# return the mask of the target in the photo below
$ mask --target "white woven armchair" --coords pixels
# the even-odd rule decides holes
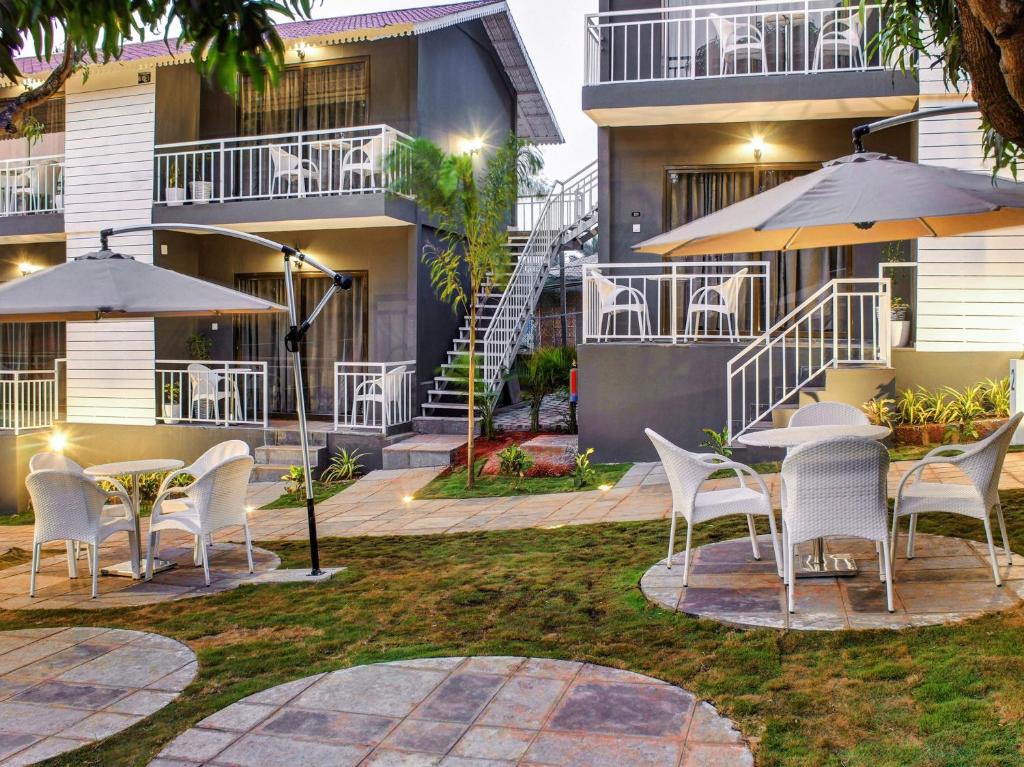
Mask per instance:
[[[687,310],[685,333],[686,337],[693,337],[699,328],[701,317],[705,322],[705,333],[711,315],[719,315],[719,335],[726,335],[721,331],[726,330],[730,340],[738,340],[739,312],[741,294],[749,269],[743,268],[727,279],[718,284],[703,286],[692,293]]]
[[[197,477],[193,483],[183,488],[169,488],[160,493],[154,502],[150,524],[146,563],[146,580],[151,579],[153,571],[153,561],[159,547],[159,535],[163,530],[178,529],[193,534],[198,540],[206,586],[210,585],[209,557],[206,538],[218,530],[228,527],[241,526],[244,532],[248,560],[249,572],[253,572],[252,548],[245,503],[248,483],[254,461],[248,454],[228,458]],[[182,497],[172,497],[180,493]]]
[[[616,315],[626,313],[626,337],[631,337],[631,328],[630,315],[635,315],[641,341],[652,336],[650,315],[644,294],[637,288],[627,285],[620,285],[594,270],[589,276],[597,292],[599,318],[598,322],[599,340],[606,339],[609,335],[619,337],[624,335],[616,333]],[[626,298],[624,302],[619,298]]]
[[[760,476],[749,467],[714,454],[695,454],[684,450],[650,429],[644,429],[657,450],[667,474],[673,498],[669,545],[666,566],[671,569],[674,550],[677,520],[681,515],[687,526],[684,559],[683,586],[687,586],[692,532],[695,525],[726,516],[741,514],[747,517],[753,555],[756,560],[761,558],[754,521],[754,516],[767,516],[779,575],[782,576],[782,559],[769,490]],[[713,473],[723,469],[733,471],[740,482],[738,487],[719,490],[700,491],[704,481]],[[753,478],[755,487],[748,487],[746,478]]]
[[[363,416],[363,426],[369,426],[376,404],[380,405],[381,418],[380,425],[385,427],[392,424],[395,409],[397,409],[403,393],[402,385],[407,369],[403,364],[376,376],[369,377],[357,385],[353,393],[352,414],[354,419],[361,405]]]
[[[35,519],[29,595],[34,597],[42,543],[56,540],[81,542],[88,546],[88,556],[92,579],[92,599],[98,595],[99,545],[114,533],[123,532],[128,533],[133,575],[138,578],[139,546],[131,500],[126,490],[114,480],[105,480],[116,486],[113,491],[104,490],[97,482],[79,472],[48,469],[31,473],[25,480],[31,498]],[[119,498],[120,515],[104,515],[104,510],[110,508],[107,502],[110,497]]]
[[[831,536],[867,539],[880,545],[880,578],[886,582],[888,611],[894,611],[891,572],[891,554],[888,541],[887,476],[889,457],[886,448],[874,440],[843,437],[812,442],[791,449],[783,463],[781,473],[784,490],[783,513],[783,543],[789,612],[795,612],[795,547],[802,543]]]
[[[892,545],[895,552],[900,518],[910,516],[910,521],[907,548],[907,559],[913,558],[915,529],[918,515],[931,512],[942,512],[956,514],[980,520],[984,525],[994,579],[997,586],[1002,585],[994,544],[989,514],[995,509],[1008,565],[1013,563],[998,491],[999,480],[1010,441],[1024,414],[1017,414],[985,439],[973,444],[940,446],[929,453],[903,476],[898,487],[892,527]],[[923,481],[921,477],[923,470],[932,465],[952,465],[961,470],[970,480],[970,484],[938,483]],[[944,456],[940,453],[959,452],[954,456]]]
[[[859,408],[845,403],[835,402],[818,402],[799,408],[792,416],[788,425],[792,427],[842,425],[868,425],[870,421],[865,413]]]

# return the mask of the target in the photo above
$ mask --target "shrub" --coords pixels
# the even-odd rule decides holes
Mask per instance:
[[[288,483],[286,487],[287,492],[291,494],[297,494],[303,490],[305,481],[304,469],[302,466],[292,465],[288,473],[280,478]]]
[[[349,451],[341,447],[335,456],[330,460],[328,468],[324,471],[320,478],[321,482],[329,484],[351,480],[364,469],[359,460],[367,455],[357,449]]]
[[[591,464],[590,457],[594,452],[594,448],[589,448],[585,451],[578,454],[575,459],[574,484],[576,489],[591,485],[596,481],[597,473]]]
[[[530,402],[531,431],[535,432],[539,430],[539,419],[542,402],[544,397],[566,388],[569,384],[570,372],[575,361],[575,350],[561,347],[542,347],[528,355],[521,356],[517,362],[516,371],[521,390]]]
[[[729,446],[730,438],[728,427],[724,427],[720,432],[710,428],[703,428],[702,433],[708,438],[699,445],[708,449],[718,455],[728,458],[733,454],[733,449]]]
[[[892,407],[895,401],[892,398],[884,397],[870,400],[863,404],[862,408],[872,424],[885,426],[891,428],[894,424],[894,420],[895,414]]]
[[[533,459],[517,444],[510,444],[498,453],[499,463],[499,473],[503,476],[513,478],[513,486],[517,489],[533,463]]]
[[[1010,410],[1010,377],[1005,377],[996,381],[987,378],[980,384],[983,388],[983,399],[986,407],[991,414],[999,418],[1008,417]]]

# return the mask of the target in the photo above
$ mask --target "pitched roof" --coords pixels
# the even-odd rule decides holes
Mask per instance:
[[[468,0],[449,4],[319,19],[294,21],[278,24],[277,31],[284,41],[303,40],[325,45],[393,37],[424,34],[475,19],[481,19],[511,82],[517,93],[517,131],[521,137],[533,139],[539,143],[561,143],[564,139],[505,0]],[[192,47],[172,38],[126,44],[118,61],[111,64],[151,60],[158,66],[183,61]],[[21,72],[30,75],[49,71],[50,65],[33,57],[23,57],[16,60]]]

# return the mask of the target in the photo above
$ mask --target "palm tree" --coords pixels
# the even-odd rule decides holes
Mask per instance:
[[[413,196],[421,209],[431,218],[439,233],[440,245],[425,247],[422,257],[429,264],[431,284],[440,299],[450,304],[455,312],[466,311],[469,316],[469,343],[467,365],[467,488],[473,488],[475,460],[474,453],[477,363],[476,356],[476,298],[488,276],[500,287],[508,275],[507,226],[514,212],[520,189],[529,185],[541,168],[541,158],[535,147],[511,134],[484,160],[476,153],[448,154],[430,140],[419,138],[395,150],[387,161],[393,179],[392,190]]]

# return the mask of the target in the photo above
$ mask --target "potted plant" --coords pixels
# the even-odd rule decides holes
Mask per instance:
[[[184,185],[180,179],[180,172],[178,162],[176,159],[168,163],[167,172],[167,177],[165,191],[165,200],[168,206],[183,206],[186,196]]]
[[[206,181],[190,181],[191,198],[194,204],[207,204],[212,196],[212,192],[213,186],[212,182]]]
[[[910,306],[901,298],[897,296],[892,299],[890,308],[891,314],[891,326],[893,345],[897,347],[907,347],[909,340],[911,323],[909,319]]]
[[[62,171],[59,171],[55,180],[54,209],[59,212],[63,212],[63,175]]]
[[[162,413],[164,422],[168,424],[176,424],[181,416],[181,405],[180,401],[181,395],[180,385],[176,383],[168,383],[163,386],[164,400],[162,407]]]

